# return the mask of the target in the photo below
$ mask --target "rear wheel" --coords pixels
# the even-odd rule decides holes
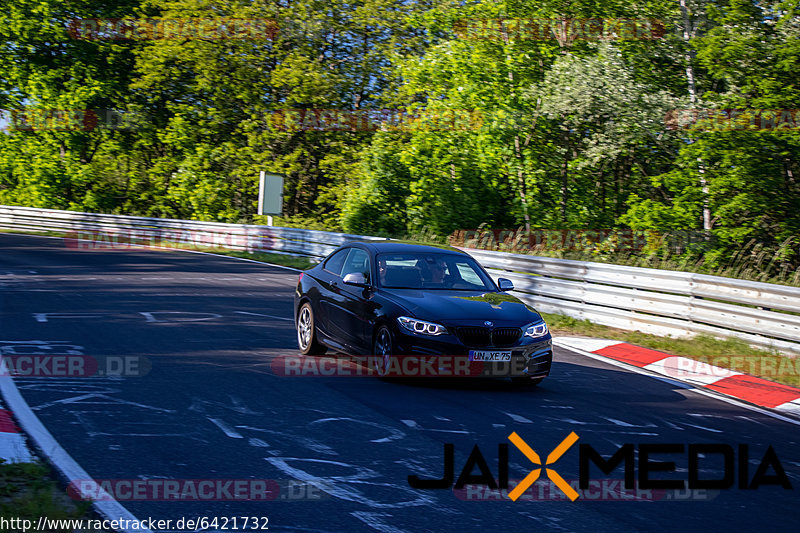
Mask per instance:
[[[317,342],[314,315],[310,303],[307,302],[302,305],[298,314],[297,327],[297,333],[298,343],[300,350],[303,355],[313,355],[322,354],[326,351],[325,347]]]
[[[376,332],[373,345],[373,350],[376,361],[376,370],[380,376],[386,376],[389,372],[391,364],[391,357],[393,352],[393,348],[391,332],[387,326],[383,325]]]

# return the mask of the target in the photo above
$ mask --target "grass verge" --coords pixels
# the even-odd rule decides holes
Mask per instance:
[[[541,313],[554,336],[585,336],[617,340],[678,356],[682,356],[698,361],[748,374],[784,384],[800,388],[800,358],[783,355],[778,352],[754,348],[742,340],[734,338],[720,339],[706,335],[698,335],[690,339],[658,336],[635,331],[622,330],[559,314]]]
[[[23,520],[29,520],[35,525],[40,517],[58,520],[81,519],[98,519],[93,515],[90,502],[77,502],[70,499],[60,482],[56,480],[51,470],[44,463],[3,463],[0,459],[0,516],[7,519],[16,518]],[[50,529],[52,533],[67,533],[71,529]]]
[[[305,257],[280,254],[257,252],[253,253],[220,249],[198,249],[201,251],[206,251],[221,255],[243,258],[294,268],[301,270],[305,270],[318,264]]]

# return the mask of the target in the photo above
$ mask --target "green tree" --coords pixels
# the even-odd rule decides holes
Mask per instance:
[[[130,49],[116,42],[102,42],[77,39],[70,34],[70,24],[77,16],[119,17],[131,14],[136,2],[125,0],[109,6],[106,2],[87,0],[15,0],[4,4],[4,23],[0,30],[0,104],[12,110],[6,118],[10,131],[0,137],[0,202],[45,207],[75,208],[111,210],[116,204],[125,179],[109,163],[127,141],[127,133],[120,131],[95,128],[78,118],[69,124],[65,116],[76,117],[85,110],[98,110],[101,117],[108,110],[125,109],[128,99],[128,87],[134,59]]]

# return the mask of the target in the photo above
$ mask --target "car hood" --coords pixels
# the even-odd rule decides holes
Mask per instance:
[[[406,289],[384,289],[387,296],[412,313],[417,318],[437,322],[446,322],[452,324],[473,324],[477,321],[493,321],[497,326],[510,325],[519,326],[540,320],[541,316],[535,310],[515,297],[505,293],[473,291],[425,291]]]

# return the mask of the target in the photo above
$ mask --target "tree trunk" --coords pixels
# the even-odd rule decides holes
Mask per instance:
[[[691,23],[689,10],[687,6],[686,0],[680,0],[680,6],[683,19],[683,39],[687,46],[684,56],[686,67],[687,88],[692,107],[696,107],[698,101],[695,75],[693,64],[695,53],[689,46],[690,40],[695,37],[695,30],[690,27]],[[701,158],[698,158],[698,170],[700,186],[703,194],[702,207],[703,229],[706,240],[710,240],[712,227],[709,197],[710,192],[705,173],[705,167]]]
[[[531,227],[530,222],[529,208],[528,203],[526,189],[526,184],[522,166],[522,159],[519,139],[519,135],[515,134],[514,138],[515,154],[517,161],[517,175],[520,199],[523,206],[523,214],[525,222],[525,230],[526,234],[530,234]]]
[[[531,228],[528,202],[526,188],[526,182],[524,174],[519,134],[515,132],[513,140],[517,171],[517,180],[518,192],[523,209],[523,215],[525,222],[525,231],[527,235],[530,235]],[[506,62],[508,70],[508,79],[511,87],[511,102],[515,101],[514,75],[511,65],[511,57],[509,53],[506,56]],[[502,35],[505,46],[509,46],[509,36],[504,26]]]
[[[561,172],[560,206],[561,217],[563,222],[566,223],[567,219],[568,184],[569,176],[568,170],[569,156],[569,150],[565,149]]]

